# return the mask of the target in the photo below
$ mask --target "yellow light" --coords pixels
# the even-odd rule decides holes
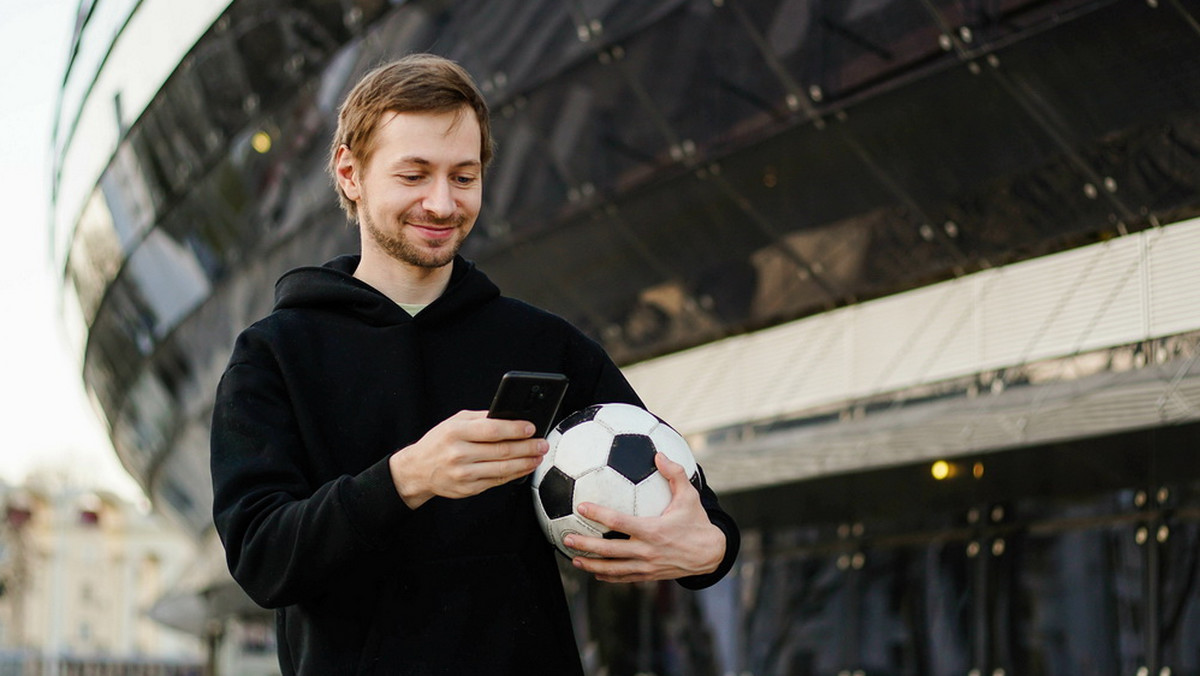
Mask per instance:
[[[981,462],[975,462],[973,466],[973,476],[977,479],[981,479],[984,475],[984,464]]]
[[[935,480],[943,480],[950,477],[952,472],[952,468],[950,464],[943,460],[938,460],[931,465],[931,474]]]
[[[251,145],[254,150],[261,154],[265,154],[271,150],[272,144],[271,136],[266,131],[258,131],[253,136],[251,140]]]

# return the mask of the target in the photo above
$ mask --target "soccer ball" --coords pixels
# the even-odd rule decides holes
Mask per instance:
[[[657,516],[665,510],[672,498],[669,483],[658,471],[653,460],[657,451],[683,467],[692,484],[699,488],[699,472],[690,448],[681,435],[662,420],[642,408],[626,404],[609,403],[590,406],[567,417],[547,437],[550,449],[533,475],[531,482],[537,518],[548,539],[567,557],[578,555],[594,556],[565,546],[562,538],[571,533],[615,539],[629,537],[578,515],[577,506],[582,502],[590,502],[638,516]]]

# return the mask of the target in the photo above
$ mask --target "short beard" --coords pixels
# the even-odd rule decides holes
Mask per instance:
[[[429,251],[417,248],[408,239],[390,234],[378,228],[366,210],[360,205],[359,219],[367,234],[379,249],[396,261],[418,267],[432,269],[440,268],[452,262],[462,246],[461,228],[465,219],[462,215],[456,214],[447,218],[436,218],[427,213],[422,214],[420,218],[411,218],[417,215],[414,211],[405,212],[399,220],[400,224],[411,221],[433,225],[455,225],[457,237],[440,247]]]

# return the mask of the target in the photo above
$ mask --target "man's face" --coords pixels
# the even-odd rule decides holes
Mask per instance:
[[[373,246],[400,263],[423,268],[438,268],[451,262],[477,219],[482,197],[481,133],[478,122],[468,108],[459,113],[386,113],[379,123],[376,149],[366,166],[355,164],[349,186],[340,171],[339,178],[349,198],[356,200],[364,247]]]

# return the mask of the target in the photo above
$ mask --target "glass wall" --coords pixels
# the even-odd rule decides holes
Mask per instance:
[[[1161,674],[1200,675],[1200,557],[1196,540],[1200,525],[1200,425],[1188,427],[956,460],[971,470],[954,479],[934,480],[928,466],[895,468],[866,474],[827,478],[722,497],[744,527],[743,553],[734,574],[712,589],[692,594],[670,583],[632,587],[601,585],[574,577],[576,599],[587,611],[584,626],[592,673],[629,674],[875,675],[947,676],[1017,674],[1036,676]]]
[[[90,0],[80,3],[76,29],[56,115],[54,131],[54,205],[55,227],[53,234],[55,260],[62,262],[71,242],[73,229],[98,179],[128,130],[134,125],[189,49],[228,5],[230,0],[198,0],[182,4],[161,0]]]
[[[381,60],[428,49],[458,59],[476,76],[493,106],[499,153],[488,177],[484,212],[466,250],[506,292],[559,313],[595,337],[623,364],[983,267],[1051,251],[1198,212],[1200,52],[1186,11],[1143,3],[1009,0],[991,3],[644,0],[625,2],[242,0],[190,27],[197,38],[138,54],[170,65],[133,116],[94,115],[113,133],[84,132],[96,104],[86,97],[76,120],[69,109],[85,81],[125,83],[140,72],[121,55],[157,3],[124,3],[94,3],[115,13],[87,24],[60,115],[57,226],[64,238],[66,294],[87,329],[84,375],[125,463],[149,486],[191,463],[168,455],[204,452],[192,439],[207,422],[211,394],[237,331],[269,311],[272,282],[283,270],[356,248],[355,233],[344,225],[324,168],[337,105],[352,81]],[[167,500],[195,512],[184,519],[200,529],[208,486],[192,480],[175,487],[190,497]],[[119,24],[121,38],[99,66],[90,40],[108,39]]]

